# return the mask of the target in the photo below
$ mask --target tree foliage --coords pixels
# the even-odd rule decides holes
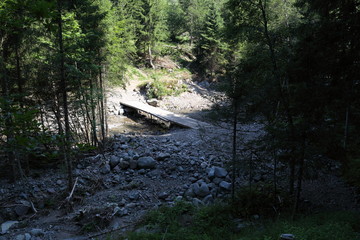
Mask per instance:
[[[356,126],[358,109],[355,111],[359,92],[357,81],[359,77],[356,69],[358,64],[359,50],[355,40],[358,35],[358,29],[354,29],[359,17],[358,3],[354,1],[337,1],[331,2],[313,1],[243,0],[229,0],[226,5],[226,25],[228,42],[234,50],[232,54],[233,58],[228,72],[230,78],[234,79],[233,72],[237,73],[235,79],[240,79],[243,93],[242,99],[253,106],[255,115],[260,113],[266,120],[268,137],[266,141],[270,144],[275,162],[278,158],[288,161],[290,193],[296,192],[296,203],[299,199],[306,166],[316,165],[319,154],[327,155],[338,160],[346,160],[346,150],[357,142],[350,137],[359,130]]]
[[[140,10],[136,18],[139,22],[136,35],[136,45],[138,50],[138,54],[144,59],[148,59],[149,65],[153,68],[155,68],[153,61],[153,52],[154,50],[158,52],[160,48],[160,43],[165,40],[168,36],[166,21],[167,16],[165,11],[167,6],[166,1],[162,0],[142,0],[141,3]]]
[[[207,77],[212,80],[215,78],[215,74],[223,67],[225,63],[224,52],[225,54],[226,45],[223,39],[223,24],[222,19],[220,15],[220,9],[213,4],[209,7],[209,11],[206,16],[205,22],[203,27],[195,50],[197,58],[196,62],[200,69],[201,74]]]
[[[307,0],[170,0],[70,0],[2,0],[0,4],[0,72],[1,85],[0,106],[0,150],[5,157],[0,163],[10,167],[15,178],[26,176],[28,167],[37,163],[28,157],[33,153],[52,156],[52,160],[69,159],[66,163],[70,166],[76,147],[82,144],[101,147],[107,136],[106,121],[106,88],[115,84],[125,85],[125,73],[129,65],[155,68],[154,59],[163,54],[165,46],[178,51],[178,44],[186,46],[188,58],[196,57],[192,64],[200,78],[225,83],[228,96],[233,100],[232,108],[235,138],[237,129],[238,113],[241,106],[247,106],[248,117],[256,116],[263,119],[267,134],[260,149],[270,152],[274,167],[274,186],[277,186],[277,163],[286,163],[290,194],[295,194],[298,201],[304,175],[308,166],[318,166],[318,155],[324,155],[345,161],[359,158],[360,107],[359,60],[360,17],[358,0],[311,1]]]

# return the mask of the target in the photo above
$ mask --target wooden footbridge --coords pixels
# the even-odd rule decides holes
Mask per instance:
[[[211,125],[194,119],[188,117],[183,115],[173,113],[168,111],[139,102],[135,101],[121,101],[120,104],[125,107],[134,109],[151,115],[164,121],[173,123],[181,126],[190,128],[194,129],[198,129],[202,128],[211,127]]]

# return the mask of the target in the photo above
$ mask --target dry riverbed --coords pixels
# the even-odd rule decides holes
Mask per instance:
[[[98,154],[86,157],[75,162],[74,176],[77,180],[71,197],[66,190],[66,176],[64,170],[56,168],[42,170],[28,177],[26,181],[10,184],[4,181],[0,182],[0,240],[14,239],[18,240],[83,239],[101,239],[109,234],[117,235],[127,231],[137,229],[136,224],[146,212],[164,205],[171,205],[180,200],[185,200],[197,205],[211,204],[218,199],[227,198],[231,188],[231,179],[227,169],[231,158],[231,129],[216,126],[206,129],[195,130],[176,127],[164,129],[155,124],[136,117],[129,118],[118,114],[121,109],[118,102],[123,99],[147,102],[137,89],[138,82],[131,82],[126,89],[114,88],[108,94],[109,126],[112,137],[104,154]],[[210,110],[217,96],[224,97],[208,89],[208,83],[196,84],[188,81],[189,91],[175,97],[166,97],[158,103],[160,107],[173,112],[180,113],[205,121],[205,113]],[[351,195],[351,189],[333,175],[328,183],[332,183],[342,195],[338,197],[334,194],[324,195],[332,198],[332,203],[341,208],[355,200]],[[242,139],[246,142],[263,134],[261,123],[252,123],[239,126]],[[323,198],[317,194],[320,185],[315,181],[306,184],[305,196],[316,201]],[[254,181],[261,181],[271,178],[271,164],[265,164],[254,176]],[[248,184],[246,175],[236,178],[239,187]],[[322,189],[322,194],[331,193],[331,189]]]

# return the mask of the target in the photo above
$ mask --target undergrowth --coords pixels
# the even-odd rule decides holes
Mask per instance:
[[[149,83],[146,87],[146,94],[149,99],[153,98],[160,99],[161,99],[166,96],[177,96],[182,93],[186,91],[187,91],[187,86],[183,84],[180,84],[176,81],[164,81],[154,80],[153,82]]]
[[[233,215],[233,206],[226,204],[218,204],[197,208],[185,202],[179,202],[173,207],[162,207],[155,211],[150,212],[144,220],[142,224],[142,231],[128,233],[126,237],[120,237],[117,239],[140,240],[209,240],[220,240],[224,239],[229,240],[278,240],[280,234],[287,233],[294,234],[297,240],[360,240],[360,217],[356,213],[348,212],[327,212],[304,216],[294,220],[284,217],[276,221],[267,219],[255,220],[247,221],[243,220],[246,226],[240,229],[236,227],[236,216]]]
[[[188,72],[180,69],[172,72],[168,72],[165,70],[149,70],[148,75],[151,80],[141,83],[138,87],[143,91],[144,91],[148,99],[154,98],[158,99],[162,99],[166,96],[176,96],[188,90],[187,85],[182,83],[183,78],[188,74]]]
[[[345,176],[348,181],[352,184],[357,187],[360,187],[360,157],[356,158],[351,158],[349,161],[348,165],[345,170]]]

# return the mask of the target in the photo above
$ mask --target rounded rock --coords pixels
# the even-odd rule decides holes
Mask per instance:
[[[113,168],[119,164],[120,160],[118,157],[113,155],[113,156],[110,157],[110,159],[109,164],[111,168]]]
[[[198,183],[200,182],[192,184],[192,187],[194,192],[196,196],[203,197],[207,196],[210,192],[208,185],[204,182],[202,182]]]
[[[15,237],[15,240],[25,240],[25,236],[22,234],[18,235]]]
[[[119,166],[121,169],[125,169],[124,170],[129,168],[130,167],[130,163],[128,161],[122,160],[119,162]]]
[[[215,167],[214,169],[214,173],[215,177],[222,178],[226,177],[228,174],[227,170],[223,168],[219,167]]]
[[[36,236],[40,236],[44,235],[44,231],[41,229],[37,229],[35,228],[30,231],[31,235]]]
[[[223,182],[220,182],[219,186],[223,189],[228,190],[232,189],[231,188],[231,183],[225,181],[221,181]]]
[[[139,168],[146,169],[151,169],[156,167],[157,162],[151,157],[142,157],[138,159],[137,163]]]

